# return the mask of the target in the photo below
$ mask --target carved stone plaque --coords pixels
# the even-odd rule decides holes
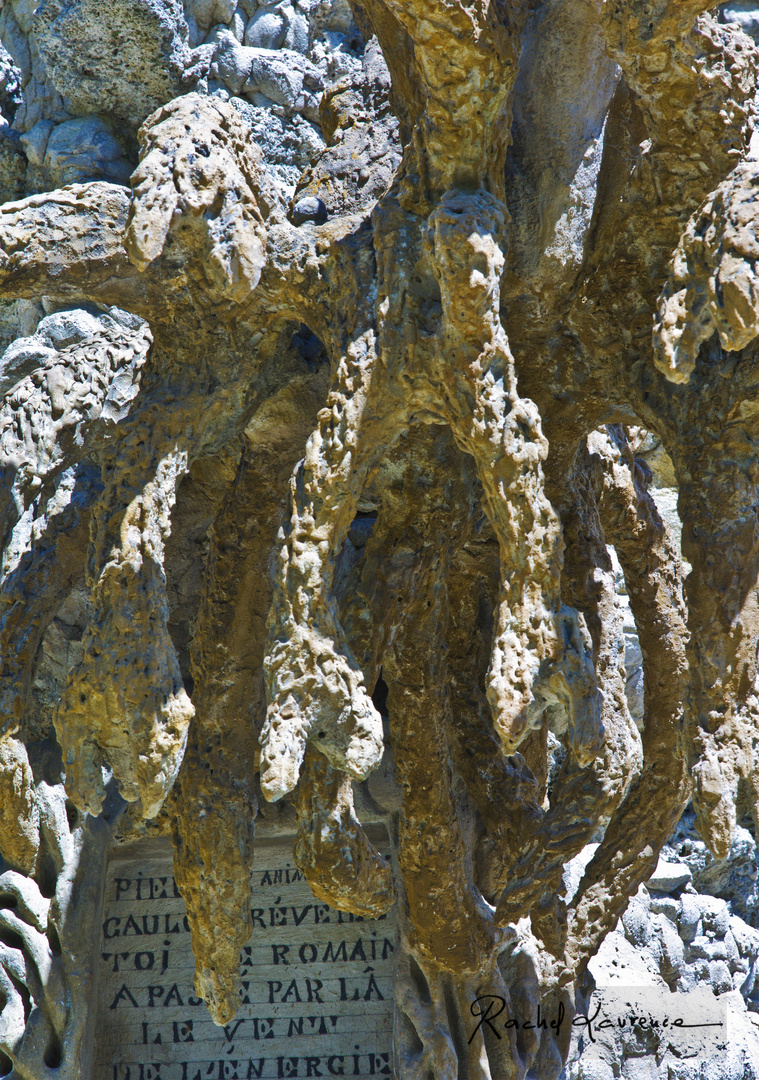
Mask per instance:
[[[264,1078],[392,1075],[393,974],[395,945],[393,916],[371,921],[337,911],[316,900],[293,862],[290,843],[282,841],[258,843],[253,870],[253,935],[240,955],[241,1007],[235,1020],[222,1029],[213,1023],[206,1008],[193,992],[194,965],[184,905],[174,883],[170,850],[154,842],[124,850],[111,858],[107,872],[101,930],[97,1039],[94,1080],[244,1080]]]

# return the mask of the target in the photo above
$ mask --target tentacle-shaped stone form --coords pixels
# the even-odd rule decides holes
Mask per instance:
[[[15,866],[27,875],[34,871],[40,842],[39,831],[39,813],[31,769],[24,743],[9,735],[0,736],[0,854],[8,864]]]
[[[395,981],[396,1002],[399,1019],[395,1038],[396,1052],[398,1056],[397,1074],[412,1080],[457,1080],[460,1076],[472,1080],[524,1080],[526,1073],[524,1062],[513,1026],[501,1032],[496,1029],[496,1020],[491,1031],[486,1023],[470,1037],[478,1022],[476,1013],[481,1004],[494,1015],[502,1000],[504,1016],[517,1017],[509,991],[494,961],[485,969],[473,976],[457,976],[438,969],[414,953],[412,932],[404,919],[402,946]]]
[[[259,282],[264,263],[266,235],[259,206],[262,183],[262,169],[259,149],[250,142],[249,131],[234,108],[212,98],[191,94],[174,100],[150,116],[140,130],[141,162],[133,176],[134,196],[130,211],[125,244],[132,263],[142,271],[162,254],[170,231],[197,256],[192,267],[193,276],[202,278],[213,295],[239,303],[245,300]],[[187,233],[198,237],[193,244]]]
[[[350,652],[338,622],[331,591],[334,561],[356,511],[359,495],[373,464],[384,451],[391,426],[381,394],[374,329],[357,330],[340,358],[326,407],[319,415],[319,426],[307,441],[305,461],[291,482],[292,515],[280,553],[269,631],[269,647],[265,662],[269,708],[261,739],[261,787],[267,799],[275,800],[295,788],[308,741],[318,739],[318,747],[336,767],[358,780],[365,778],[381,759],[383,747],[382,722],[366,691],[360,667]]]
[[[682,552],[693,568],[685,582],[690,636],[687,652],[690,676],[686,707],[685,754],[693,779],[693,802],[698,830],[717,858],[724,858],[729,851],[736,822],[736,799],[744,782],[756,801],[759,785],[753,749],[759,729],[759,689],[757,685],[757,640],[759,636],[759,531],[755,510],[759,497],[755,444],[759,434],[755,401],[739,401],[728,411],[719,400],[719,386],[699,394],[692,410],[684,418],[690,429],[672,449],[679,489],[679,509],[683,521]],[[711,374],[700,362],[692,377],[698,394],[701,377]],[[716,413],[724,418],[717,430],[708,419]]]
[[[104,795],[101,766],[103,755],[112,768],[125,800],[141,799],[144,816],[153,817],[158,812],[178,773],[193,707],[183,687],[178,662],[167,629],[168,613],[162,555],[178,482],[187,467],[188,455],[200,406],[190,398],[181,404],[164,400],[145,407],[130,419],[128,432],[104,459],[105,490],[94,511],[88,571],[96,613],[85,635],[83,660],[71,676],[54,719],[64,758],[67,792],[81,811],[98,815]]]
[[[451,755],[455,769],[466,785],[469,798],[477,808],[488,836],[481,842],[477,860],[483,876],[482,886],[489,898],[496,896],[506,868],[513,863],[526,839],[537,830],[543,815],[541,786],[521,754],[505,757],[493,728],[492,719],[484,688],[492,637],[493,601],[497,595],[500,572],[498,545],[492,536],[479,538],[474,536],[454,554],[448,584],[451,600],[448,632],[446,637],[450,706]],[[545,758],[545,743],[540,730],[531,733],[520,745],[526,753],[534,736],[541,741]]]
[[[381,719],[367,694],[361,666],[350,651],[338,619],[332,589],[335,561],[357,509],[360,494],[373,470],[408,424],[408,388],[391,384],[388,369],[396,365],[405,347],[413,353],[413,343],[406,340],[403,325],[393,318],[403,271],[410,276],[411,270],[401,259],[402,274],[396,275],[394,246],[407,240],[398,233],[389,244],[387,223],[382,216],[382,204],[377,209],[374,238],[376,253],[360,247],[361,233],[337,245],[326,275],[349,299],[347,325],[327,326],[329,351],[337,358],[326,408],[319,413],[319,426],[307,442],[304,462],[291,483],[292,512],[281,549],[269,628],[269,646],[265,662],[269,708],[261,739],[261,787],[266,799],[276,800],[295,787],[308,740],[314,738],[333,766],[360,780],[380,762],[383,749]],[[409,230],[418,243],[418,227]]]
[[[561,520],[567,545],[563,586],[567,597],[582,613],[592,634],[604,730],[604,754],[585,768],[580,767],[573,752],[569,751],[552,789],[550,807],[537,831],[524,846],[517,860],[504,872],[503,889],[495,917],[500,923],[516,921],[524,911],[533,909],[533,930],[558,957],[564,954],[563,904],[556,905],[564,863],[589,842],[599,823],[612,815],[642,764],[641,741],[626,702],[622,620],[617,601],[613,573],[588,476],[586,452],[579,455],[572,476],[568,478]]]
[[[522,27],[530,8],[529,0],[512,0],[507,6],[489,2],[481,5],[466,5],[455,0],[387,0],[386,6],[411,38],[418,82],[414,88],[422,106],[414,136],[421,171],[433,191],[440,193],[453,188],[471,189],[481,186],[502,195],[505,152],[510,126],[510,99],[517,73]]]
[[[703,52],[717,52],[729,38],[737,52],[747,54],[753,51],[753,44],[747,36],[736,37],[734,30],[722,28],[709,16],[701,15],[711,8],[710,0],[660,0],[642,5],[635,0],[613,0],[602,5],[601,20],[608,51],[621,68],[627,83],[636,93],[645,116],[649,134],[663,164],[695,159],[701,147],[707,148],[709,138],[713,143],[709,152],[712,160],[722,153],[737,159],[734,136],[735,121],[745,109],[746,94],[742,100],[734,93],[724,116],[704,117],[704,98],[719,95],[725,98],[747,72],[742,71],[740,61],[752,63],[751,57],[740,56],[738,65],[724,64],[722,69],[709,73],[722,84],[712,87],[704,77],[706,65]],[[695,134],[697,143],[691,141]]]
[[[23,919],[41,933],[45,933],[47,928],[50,905],[50,900],[42,896],[35,882],[29,877],[11,870],[6,870],[0,876],[0,904],[14,908]],[[31,875],[32,871],[25,871],[25,874]]]
[[[759,334],[759,276],[755,265],[759,256],[759,164],[754,161],[740,164],[690,218],[673,255],[668,278],[659,300],[659,312],[654,327],[654,360],[657,367],[673,383],[687,382],[694,367],[699,346],[717,330],[723,348],[730,351],[741,350]]]
[[[388,863],[369,842],[356,816],[353,803],[352,781],[348,776],[333,769],[322,754],[311,745],[307,750],[298,792],[297,810],[299,821],[299,830],[294,849],[294,859],[318,898],[342,910],[369,918],[376,918],[386,913],[395,901],[396,895],[391,869]]]
[[[136,221],[147,212],[140,201],[153,199],[145,176],[135,203],[125,188],[98,182],[76,185],[0,206],[0,296],[37,299],[40,295],[81,304],[82,298],[119,307],[149,320],[154,331],[167,325],[174,336],[177,316],[196,318],[198,306],[218,305],[235,319],[248,314],[239,308],[236,297],[245,294],[249,308],[261,295],[266,313],[289,309],[315,321],[328,319],[331,306],[330,286],[322,274],[323,253],[314,234],[295,228],[276,214],[267,216],[268,243],[260,273],[259,288],[249,295],[259,260],[263,258],[263,236],[259,217],[267,213],[272,202],[269,179],[263,171],[250,178],[256,153],[247,140],[240,146],[233,107],[213,98],[216,109],[234,114],[226,117],[230,143],[245,154],[241,167],[229,165],[228,176],[233,180],[241,173],[258,183],[256,205],[249,202],[252,189],[247,179],[243,220],[234,212],[229,236],[221,224],[197,223],[191,227],[192,210],[175,218],[171,244],[142,271],[130,262],[126,246],[130,213]],[[194,143],[175,116],[162,135],[177,134],[182,144],[174,151],[199,152],[208,148],[202,136]],[[227,297],[219,268],[222,264],[236,277],[230,287],[234,295]],[[160,167],[160,157],[149,162],[155,179],[167,185],[169,178]],[[212,246],[219,264],[205,266]],[[220,203],[234,201],[235,196],[218,191]],[[174,164],[183,175],[192,168],[189,162]],[[226,162],[229,155],[215,145],[216,154]],[[134,241],[129,246],[139,261],[139,245]],[[211,132],[222,141],[221,122]],[[371,248],[371,236],[364,235],[364,243]],[[248,276],[242,278],[238,262]],[[170,107],[180,108],[178,98]]]
[[[65,484],[69,499],[58,513],[51,513],[45,532],[35,538],[32,548],[5,577],[0,588],[0,731],[12,729],[22,722],[27,705],[39,646],[46,630],[75,581],[84,577],[91,506],[103,488],[93,466],[71,471],[70,482]]]
[[[449,767],[444,660],[439,635],[445,635],[446,605],[444,578],[446,555],[440,544],[441,529],[454,546],[466,537],[472,508],[460,475],[453,473],[431,488],[427,478],[435,460],[450,452],[450,435],[446,431],[432,438],[410,435],[394,481],[383,490],[383,502],[375,531],[368,542],[360,583],[350,588],[350,600],[343,612],[346,632],[372,682],[383,662],[389,689],[391,732],[398,775],[405,792],[400,862],[420,948],[430,961],[447,969],[476,970],[476,963],[493,948],[485,906],[476,894],[453,795]],[[337,786],[341,781],[322,765],[326,777]]]
[[[176,881],[186,903],[196,965],[195,987],[217,1023],[229,1023],[239,1008],[239,952],[252,933],[250,881],[257,799],[255,784],[257,740],[266,710],[262,671],[267,616],[272,592],[270,569],[272,547],[285,514],[287,482],[301,450],[298,427],[304,440],[312,426],[319,403],[311,386],[296,386],[281,407],[290,420],[290,439],[282,439],[278,431],[268,433],[271,441],[261,439],[262,420],[257,424],[258,441],[252,446],[247,438],[235,480],[214,522],[201,602],[195,624],[192,651],[194,717],[173,806],[174,864]],[[272,405],[274,425],[278,417],[276,406]]]
[[[687,686],[685,609],[682,594],[682,570],[679,555],[648,491],[642,468],[635,462],[622,429],[610,429],[608,435],[598,432],[589,437],[590,461],[606,538],[614,547],[621,562],[642,649],[645,681],[645,716],[643,738],[643,766],[609,823],[603,841],[585,871],[569,912],[567,962],[576,975],[594,954],[605,934],[613,927],[637,886],[648,878],[687,801],[689,791],[681,745],[683,707]]]
[[[425,575],[416,603],[407,607],[406,617],[384,666],[387,673],[390,730],[398,780],[403,790],[403,811],[400,818],[398,858],[413,927],[412,941],[415,951],[441,969],[458,974],[481,971],[489,966],[497,949],[498,936],[489,911],[473,883],[472,853],[467,851],[452,785],[449,758],[448,720],[450,711],[443,644],[447,621],[448,601],[445,579],[449,553],[443,549]]]
[[[649,72],[635,62],[636,49],[626,45],[616,55],[639,96],[637,100],[622,84],[609,116],[599,191],[603,193],[590,242],[584,280],[566,313],[561,329],[571,331],[586,355],[588,379],[581,377],[582,399],[574,389],[578,384],[577,351],[568,334],[555,337],[563,343],[554,352],[557,376],[549,399],[563,398],[568,418],[584,413],[588,427],[595,427],[603,414],[592,403],[595,394],[606,409],[610,401],[628,409],[631,404],[647,426],[658,431],[673,454],[680,439],[690,440],[693,430],[711,428],[715,421],[687,404],[682,393],[672,395],[646,371],[651,359],[651,327],[655,296],[686,220],[731,170],[749,142],[757,57],[752,44],[732,28],[717,25],[710,16],[702,16],[693,32],[682,37],[654,34],[643,50],[658,49],[661,63],[651,63]],[[738,783],[734,773],[723,788],[716,747],[711,746],[711,770],[705,778],[710,800],[725,811],[720,848],[730,831],[729,793]],[[691,484],[694,492],[711,467],[695,446],[681,469],[681,496]],[[690,616],[691,633],[713,639],[719,620],[716,596],[704,606],[703,616]],[[729,380],[713,378],[707,392],[712,410],[729,395]],[[708,555],[722,568],[724,547],[730,543],[730,528]],[[560,417],[549,431],[552,449],[566,440]],[[733,597],[721,625],[730,624],[740,603]],[[737,756],[744,771],[751,759],[746,746]],[[699,665],[701,650],[693,642],[689,662]],[[704,509],[693,506],[694,539],[699,538],[697,517]],[[543,406],[539,380],[529,384],[532,392]],[[564,483],[565,470],[555,470],[555,488]],[[752,407],[746,402],[736,402],[735,415]],[[712,530],[712,507],[704,519]],[[699,756],[695,746],[689,756],[690,763]],[[740,511],[746,528],[751,516]],[[607,298],[614,296],[612,311]]]
[[[98,550],[92,557],[91,580],[99,583],[99,626],[90,633],[87,665],[110,654],[123,678],[109,705],[99,699],[95,709],[103,717],[124,712],[120,695],[127,692],[122,661],[139,653],[153,661],[140,667],[148,682],[160,670],[155,688],[158,712],[169,711],[158,723],[154,761],[144,752],[151,742],[150,724],[137,719],[143,701],[130,721],[143,733],[133,752],[126,750],[127,733],[95,732],[82,698],[89,675],[72,684],[61,712],[68,715],[69,783],[79,791],[78,803],[96,810],[101,796],[100,753],[105,748],[129,799],[141,795],[146,812],[154,813],[170,786],[181,756],[190,704],[181,692],[176,661],[164,625],[162,572],[152,556],[159,550],[161,531],[168,528],[168,511],[175,479],[206,434],[218,440],[238,433],[246,409],[249,378],[235,349],[226,348],[234,369],[243,373],[240,383],[231,385],[227,368],[220,393],[197,404],[204,427],[200,433],[189,403],[172,434],[156,424],[153,460],[142,460],[150,434],[125,424],[124,454],[106,464],[108,486],[96,523]],[[147,152],[132,213],[129,242],[139,263],[139,227],[147,208],[179,189],[171,257],[161,260],[163,292],[149,290],[150,312],[165,347],[147,377],[154,401],[172,396],[160,389],[177,369],[186,368],[187,345],[177,338],[177,324],[190,319],[193,333],[199,328],[195,308],[221,303],[225,310],[250,295],[263,266],[263,224],[255,199],[258,163],[233,108],[190,100],[174,103],[157,119],[158,136],[149,122],[143,134]],[[44,212],[27,200],[10,218],[0,218],[0,238],[19,270],[7,285],[23,293],[26,270],[21,245],[34,223],[41,236],[29,239],[29,279],[39,287],[51,266],[62,279],[68,275],[99,297],[107,294],[112,276],[119,287],[128,278],[141,279],[124,260],[125,194],[107,185],[85,185],[81,191],[56,193],[46,201]],[[132,589],[128,610],[141,594],[147,607],[134,622],[151,641],[140,642],[128,621],[104,612],[104,608],[121,607],[114,594]],[[219,336],[212,327],[208,349],[202,349],[200,383],[207,376],[205,392],[220,380],[213,373]],[[69,372],[55,369],[53,385],[48,387],[54,422],[69,390]],[[199,115],[209,121],[209,129],[196,142],[187,132]],[[108,518],[125,513],[121,495],[131,504],[124,521],[125,540]],[[73,243],[60,245],[53,258],[53,243],[66,223]],[[128,289],[126,301],[140,311],[147,305],[138,288],[134,306]],[[166,278],[178,286],[174,299],[167,299]],[[185,234],[181,227],[182,211],[194,222]],[[203,172],[204,153],[212,149],[213,163]],[[309,267],[297,266],[300,277],[309,283]],[[133,538],[145,527],[145,549]],[[157,790],[149,792],[151,773],[156,773]],[[196,179],[200,190],[194,202],[190,189]],[[139,783],[132,774],[135,767],[145,772]],[[161,629],[148,633],[147,626],[156,620]],[[80,752],[73,747],[78,736],[84,738]],[[117,546],[113,559],[107,549],[111,541]],[[149,486],[144,498],[138,494],[143,482]],[[158,445],[166,436],[166,458]],[[86,429],[81,421],[75,431],[80,437]],[[270,284],[277,288],[279,265]],[[145,521],[131,520],[145,509]],[[127,494],[116,490],[124,480]],[[50,291],[65,293],[66,286]]]
[[[625,692],[624,637],[622,619],[617,600],[613,569],[592,483],[592,471],[585,443],[577,453],[564,490],[556,501],[560,509],[563,533],[566,546],[562,587],[565,596],[581,614],[590,635],[600,691],[603,724],[616,730],[629,732],[631,740],[628,779],[630,774],[638,770],[641,763],[641,746],[636,727],[630,713]]]
[[[513,752],[541,714],[532,707],[538,685],[545,685],[547,694],[557,695],[557,682],[572,705],[575,754],[585,764],[601,751],[601,724],[592,671],[582,658],[572,634],[567,642],[560,619],[559,578],[561,559],[560,525],[543,491],[542,463],[548,452],[535,405],[518,394],[513,361],[500,318],[500,277],[504,262],[501,248],[504,219],[503,205],[483,191],[473,195],[449,192],[429,218],[429,243],[434,271],[440,285],[443,313],[438,375],[443,401],[439,402],[460,446],[474,457],[484,492],[484,504],[501,548],[502,578],[487,693],[497,731],[506,754]]]
[[[4,481],[0,493],[0,547],[4,546],[11,530],[39,490],[80,455],[96,422],[102,431],[120,420],[138,391],[141,373],[153,337],[145,324],[133,329],[123,326],[104,330],[98,337],[70,346],[52,354],[48,362],[20,381],[6,396],[0,408],[0,475]]]
[[[549,4],[535,4],[523,32],[518,81],[515,87],[511,139],[507,160],[505,199],[512,217],[509,233],[509,255],[505,287],[510,343],[517,359],[521,355],[520,340],[532,339],[524,354],[533,369],[545,344],[544,329],[553,322],[579,271],[596,193],[595,171],[604,137],[605,120],[619,76],[619,68],[607,53],[599,18],[600,0],[554,0]],[[553,82],[560,71],[560,83]]]
[[[269,595],[267,565],[277,525],[277,488],[269,486],[246,448],[234,482],[214,522],[202,596],[195,624],[192,653],[194,715],[173,808],[174,874],[186,904],[196,968],[195,992],[205,1000],[215,1023],[229,1023],[239,1008],[239,955],[252,930],[250,915],[250,877],[257,800],[255,790],[255,710],[262,711],[262,689],[259,676]]]
[[[710,15],[701,15],[693,30],[673,33],[669,18],[679,25],[680,13],[690,19],[703,4],[658,3],[651,19],[643,15],[647,8],[624,0],[604,6],[604,27],[610,49],[625,73],[608,116],[595,219],[589,238],[583,276],[569,305],[558,320],[552,367],[556,372],[551,398],[566,397],[569,418],[579,409],[586,417],[586,431],[597,427],[610,402],[635,410],[647,426],[668,438],[669,399],[662,394],[651,400],[649,378],[641,382],[638,361],[651,361],[651,328],[657,297],[685,222],[746,153],[751,133],[758,58],[754,44],[734,26],[718,24]],[[543,408],[539,379],[529,387]],[[578,363],[584,368],[581,396],[578,392]],[[561,439],[561,421],[557,422],[555,435]],[[562,328],[576,336],[561,335]]]

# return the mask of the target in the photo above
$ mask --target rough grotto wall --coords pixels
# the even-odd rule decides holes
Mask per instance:
[[[756,846],[755,558],[754,342],[756,313],[753,121],[757,58],[747,34],[759,34],[757,8],[733,2],[690,28],[706,3],[652,4],[647,30],[630,3],[560,0],[469,9],[407,2],[136,0],[6,0],[0,10],[0,393],[2,571],[0,614],[0,1074],[32,1079],[88,1075],[89,912],[106,847],[153,834],[173,837],[176,878],[188,905],[200,993],[219,1022],[236,1013],[238,952],[249,936],[249,872],[255,815],[292,826],[296,859],[318,897],[357,914],[382,914],[397,900],[403,941],[395,1070],[400,1077],[693,1080],[710,1075],[705,1060],[674,1061],[656,1045],[619,1043],[605,1061],[590,1061],[548,1032],[472,1050],[461,1022],[485,977],[519,1010],[556,994],[572,1009],[622,965],[642,984],[678,993],[704,986],[731,1010],[732,1042],[718,1074],[725,1080],[759,1077],[759,863]],[[395,826],[396,873],[367,839],[356,808],[377,805]],[[650,334],[661,289],[657,364],[675,382],[696,388],[680,398],[654,371]],[[677,489],[685,493],[683,553],[695,572],[683,601]],[[718,671],[709,686],[687,681],[708,662]],[[700,780],[692,810],[686,762]]]

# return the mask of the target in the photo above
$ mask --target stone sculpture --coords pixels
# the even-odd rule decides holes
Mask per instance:
[[[67,989],[68,1013],[46,1003],[49,941],[64,884],[38,896],[46,857],[63,883],[72,860],[59,839],[96,849],[113,794],[130,805],[117,828],[170,831],[196,959],[196,989],[220,1024],[236,1015],[239,951],[251,935],[249,873],[259,794],[296,810],[295,858],[317,897],[355,915],[380,916],[397,900],[405,948],[396,981],[406,1029],[397,1033],[397,1069],[402,1077],[558,1077],[569,1050],[568,1032],[525,1031],[471,1045],[463,1021],[485,980],[516,1007],[557,996],[570,1012],[590,960],[654,868],[692,793],[697,829],[716,857],[726,856],[742,817],[759,814],[757,435],[757,164],[751,151],[759,57],[752,39],[697,0],[516,0],[470,7],[453,0],[367,0],[335,15],[351,62],[332,57],[299,6],[235,7],[149,2],[114,9],[124,70],[109,69],[103,15],[85,0],[30,9],[15,0],[0,16],[9,54],[8,107],[20,128],[0,145],[8,201],[0,206],[0,294],[23,302],[34,331],[7,353],[0,429],[3,487],[2,678],[0,724],[0,902],[13,897],[20,914],[0,917],[23,942],[0,947],[0,1047],[18,1077],[75,1067],[78,998]],[[51,708],[64,771],[45,779],[24,748],[43,744],[31,686],[57,611],[85,581],[85,634]],[[374,848],[356,815],[353,783],[392,799],[375,777],[391,754],[401,795],[395,867]],[[649,468],[635,452],[633,428],[641,425],[659,440],[674,467],[689,575],[648,491]],[[608,544],[620,562],[639,639],[645,686],[641,733],[628,708],[621,613]],[[310,166],[303,172],[257,141],[263,110],[301,139]],[[192,529],[210,538],[181,618],[181,574]],[[560,896],[563,870],[593,840],[599,841],[574,891]],[[750,942],[727,972],[737,979],[757,957]],[[63,774],[78,832],[60,819]]]

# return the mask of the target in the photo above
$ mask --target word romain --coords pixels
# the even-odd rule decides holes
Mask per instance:
[[[613,1018],[603,1015],[600,1020],[601,1006],[600,1002],[592,1015],[579,1013],[570,1020],[571,1027],[584,1027],[590,1042],[596,1042],[596,1033],[603,1030],[628,1028],[642,1030],[689,1029],[701,1029],[724,1026],[723,1022],[701,1022],[690,1024],[681,1016],[660,1018],[633,1013],[621,1014]],[[494,1021],[502,1016],[506,1007],[506,1000],[498,995],[483,995],[473,1000],[470,1009],[471,1015],[480,1018],[468,1041],[470,1045],[476,1034],[485,1025],[501,1040],[501,1033]],[[540,1004],[534,1021],[508,1016],[498,1022],[502,1030],[519,1030],[552,1029],[558,1033],[566,1019],[566,1011],[563,1002],[559,1002],[555,1017],[549,1019],[541,1013]]]

